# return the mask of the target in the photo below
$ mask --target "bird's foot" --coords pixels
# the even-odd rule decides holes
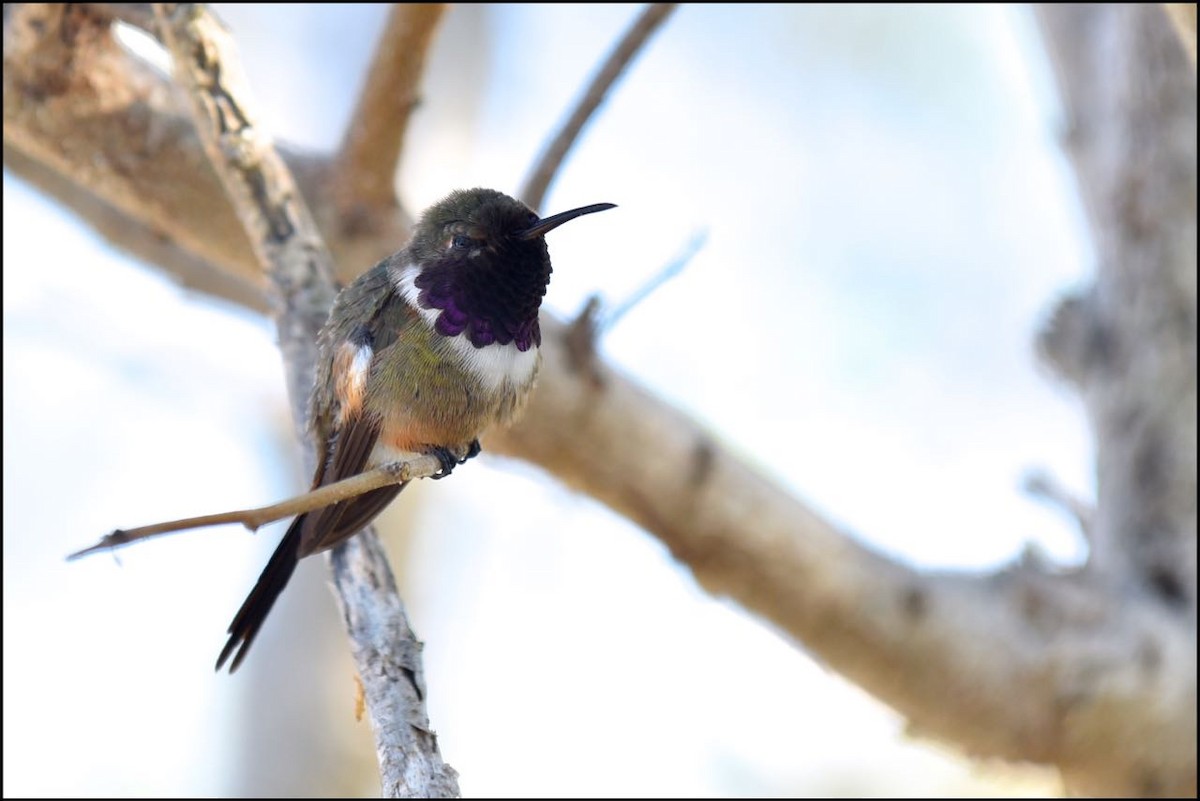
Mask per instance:
[[[429,477],[437,481],[450,475],[456,466],[464,463],[481,452],[481,447],[478,439],[474,439],[470,444],[465,454],[461,458],[448,448],[440,446],[434,446],[428,452],[439,460],[441,467],[439,472]]]

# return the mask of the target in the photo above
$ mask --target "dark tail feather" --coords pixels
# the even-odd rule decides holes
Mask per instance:
[[[238,651],[230,666],[230,673],[234,673],[245,657],[254,639],[278,597],[286,586],[295,569],[299,559],[300,532],[306,515],[299,515],[293,522],[230,625],[228,632],[230,636],[216,663],[216,671],[220,670],[234,650]]]

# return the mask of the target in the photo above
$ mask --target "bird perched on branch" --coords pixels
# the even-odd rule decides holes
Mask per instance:
[[[320,447],[313,489],[415,453],[432,454],[441,462],[440,479],[480,451],[478,436],[489,426],[514,420],[531,391],[539,365],[540,331],[538,313],[552,270],[544,235],[579,216],[614,208],[613,204],[596,204],[541,218],[522,203],[493,189],[457,190],[422,214],[410,242],[341,291],[320,334],[317,371],[308,419]],[[229,627],[229,638],[215,663],[218,670],[233,656],[229,671],[236,670],[301,558],[331,548],[361,530],[389,504],[406,484],[388,485],[296,517]]]

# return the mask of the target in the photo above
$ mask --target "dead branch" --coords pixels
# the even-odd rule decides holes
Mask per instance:
[[[558,172],[569,151],[612,87],[654,33],[674,10],[677,4],[656,3],[648,5],[614,49],[596,74],[558,133],[542,152],[517,196],[536,211],[541,205],[551,182]]]
[[[335,178],[338,184],[335,194],[341,205],[345,226],[362,225],[359,217],[371,208],[389,214],[397,204],[394,184],[408,122],[419,101],[419,83],[424,71],[425,58],[446,8],[444,4],[394,4],[378,44],[356,107],[341,144]]]
[[[148,538],[200,528],[237,523],[254,533],[263,525],[320,509],[378,488],[436,474],[441,468],[440,462],[433,456],[415,456],[412,460],[404,462],[392,462],[337,482],[327,484],[305,493],[271,505],[173,520],[129,529],[118,529],[102,538],[99,543],[68,555],[68,561],[97,552],[127,545]]]
[[[173,55],[177,80],[187,88],[200,138],[248,234],[261,264],[268,270],[277,307],[276,320],[298,428],[303,428],[316,358],[316,339],[334,297],[331,259],[282,159],[275,153],[269,137],[255,124],[232,38],[210,13],[195,5],[155,4],[161,38]],[[419,647],[404,614],[385,555],[378,547],[373,530],[361,531],[353,548],[339,546],[332,551],[340,599],[349,621],[383,616],[384,626],[350,626],[350,634],[374,638],[353,647],[372,722],[383,784],[393,795],[424,797],[459,795],[455,772],[442,761],[435,738],[418,735],[430,729],[422,688],[406,677],[419,672]]]
[[[1196,606],[1196,221],[1196,82],[1163,15],[1155,6],[1058,6],[1039,9],[1068,119],[1067,148],[1075,166],[1095,240],[1098,267],[1094,286],[1066,300],[1054,317],[1059,363],[1080,389],[1095,436],[1099,482],[1090,566],[1119,586],[1133,586],[1194,621]]]
[[[1165,3],[1164,7],[1194,68],[1196,67],[1197,33],[1197,10],[1195,4]]]
[[[976,575],[917,571],[863,547],[770,479],[730,453],[699,426],[599,360],[592,364],[600,379],[570,370],[562,325],[543,319],[544,370],[525,422],[483,438],[485,450],[523,457],[638,523],[661,540],[710,593],[731,598],[788,633],[826,663],[905,715],[914,730],[976,755],[1058,765],[1075,784],[1094,774],[1106,788],[1151,774],[1170,788],[1184,788],[1194,775],[1195,630],[1168,616],[1149,598],[1126,598],[1084,575],[1045,574],[1026,567]]]

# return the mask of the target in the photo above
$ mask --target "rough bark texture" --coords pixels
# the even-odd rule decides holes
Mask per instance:
[[[201,142],[249,238],[258,262],[266,269],[297,428],[303,439],[316,358],[317,338],[335,296],[331,258],[284,161],[277,155],[269,136],[256,124],[233,41],[222,25],[202,7],[184,4],[155,4],[155,14],[162,39],[173,56],[176,79],[186,89]],[[343,608],[359,678],[371,716],[384,794],[390,797],[458,797],[457,773],[442,760],[426,714],[419,641],[409,625],[386,557],[373,530],[369,529],[330,552],[336,587]]]
[[[1195,620],[1196,598],[1196,81],[1166,20],[1153,6],[1048,7],[1040,11],[1069,119],[1067,143],[1092,226],[1098,266],[1096,282],[1084,296],[1070,299],[1070,340],[1055,343],[1055,359],[1078,386],[1088,409],[1097,444],[1098,508],[1091,539],[1091,563],[1096,572],[1130,591],[1146,593],[1186,619]]]

